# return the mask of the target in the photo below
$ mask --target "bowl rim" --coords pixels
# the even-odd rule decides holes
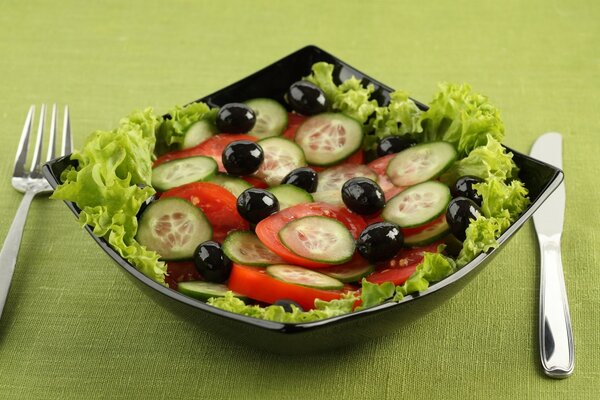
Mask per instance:
[[[162,285],[140,272],[108,244],[104,238],[94,235],[92,227],[86,225],[85,228],[101,248],[129,274],[150,288],[173,300],[220,317],[237,321],[270,331],[286,334],[306,331],[360,318],[364,316],[381,312],[390,308],[399,307],[409,302],[425,298],[454,284],[484,264],[484,261],[502,249],[504,243],[515,234],[561,183],[564,176],[563,171],[553,166],[516,151],[504,146],[507,150],[520,157],[537,163],[553,172],[552,176],[541,190],[539,195],[518,218],[497,240],[498,246],[480,254],[463,267],[441,281],[434,283],[427,289],[421,292],[405,296],[401,301],[395,301],[389,300],[376,306],[337,316],[311,322],[293,323],[286,323],[264,320],[227,311],[210,305]],[[384,90],[391,92],[392,88],[365,74],[336,57],[316,46],[310,44],[270,64],[256,72],[245,77],[194,102],[202,101],[223,92],[231,90],[244,81],[258,76],[277,64],[302,52],[312,51],[324,54],[334,59],[343,66],[361,74],[367,79],[376,83]],[[43,173],[54,190],[59,184],[60,178],[54,172],[55,165],[69,161],[70,154],[47,162],[43,167]],[[73,202],[64,201],[68,208],[79,218],[80,210]],[[421,106],[426,107],[423,103],[417,102]]]

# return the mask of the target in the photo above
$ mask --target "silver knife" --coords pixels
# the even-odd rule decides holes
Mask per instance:
[[[533,216],[534,225],[536,230],[540,247],[540,253],[541,265],[539,339],[541,363],[546,375],[553,378],[566,378],[572,374],[574,367],[574,344],[561,257],[561,236],[563,228],[565,203],[565,187],[563,182],[539,208]],[[545,133],[537,139],[532,147],[530,155],[534,158],[562,169],[562,136],[558,133]]]

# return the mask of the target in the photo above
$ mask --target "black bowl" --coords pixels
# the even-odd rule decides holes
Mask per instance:
[[[563,178],[563,171],[510,149],[514,155],[514,159],[520,170],[519,177],[529,189],[531,204],[520,217],[498,239],[500,246],[480,255],[457,272],[420,293],[407,296],[400,302],[388,302],[375,307],[336,317],[309,323],[287,324],[261,320],[232,313],[218,309],[158,284],[138,271],[108,245],[105,240],[94,235],[89,227],[86,228],[92,237],[106,253],[118,263],[130,278],[156,302],[202,328],[256,347],[279,353],[303,353],[331,349],[383,335],[423,315],[458,292],[484,268],[533,213],[558,186]],[[214,106],[220,106],[229,102],[237,102],[256,97],[268,97],[276,99],[283,103],[283,94],[292,83],[307,75],[315,62],[324,61],[335,65],[334,76],[340,82],[353,75],[364,82],[374,84],[377,102],[384,104],[388,101],[391,88],[362,73],[330,54],[314,46],[307,46],[239,81],[199,100]],[[71,162],[68,156],[51,161],[44,166],[44,175],[53,187],[58,186],[61,173]],[[67,206],[79,217],[80,210],[71,202],[66,201]],[[419,107],[426,108],[423,104],[418,103]]]

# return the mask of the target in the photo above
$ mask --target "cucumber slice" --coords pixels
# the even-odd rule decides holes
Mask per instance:
[[[337,279],[342,282],[358,282],[364,277],[370,274],[374,271],[374,265],[366,262],[362,263],[353,263],[346,265],[342,265],[319,269],[319,272],[331,277]]]
[[[394,184],[398,186],[410,186],[436,178],[449,168],[457,158],[457,152],[454,147],[449,143],[440,141],[421,144],[409,148],[398,153],[389,163],[386,172]]]
[[[449,226],[447,223],[445,218],[444,218],[429,227],[418,233],[413,235],[404,235],[404,244],[411,247],[415,247],[424,246],[432,243],[439,239],[448,235],[449,231]]]
[[[340,191],[344,183],[350,179],[356,177],[364,177],[377,182],[377,174],[365,165],[359,164],[347,164],[328,168],[318,173],[318,179],[317,192],[333,190]]]
[[[315,202],[321,202],[333,205],[344,206],[344,204],[341,195],[341,190],[329,190],[316,192],[312,194],[313,198]]]
[[[249,266],[264,266],[276,264],[282,264],[286,262],[266,247],[258,238],[254,233],[246,231],[237,231],[229,234],[223,243],[222,249],[227,257],[236,263]]]
[[[196,146],[207,139],[211,137],[218,132],[215,126],[209,122],[205,120],[200,120],[190,125],[185,133],[183,141],[180,149],[187,149]]]
[[[322,263],[333,264],[341,264],[350,260],[354,254],[355,246],[355,241],[348,229],[343,224],[336,220],[331,218],[320,216],[308,216],[293,220],[285,225],[279,233],[279,237],[283,245],[296,255],[315,261]]]
[[[404,228],[409,228],[423,225],[435,219],[445,212],[448,205],[451,199],[451,194],[449,188],[440,182],[434,181],[428,181],[413,186],[401,192],[388,201],[382,213],[382,219],[395,223]]]
[[[206,301],[210,298],[217,297],[223,297],[229,290],[227,286],[223,284],[203,281],[187,281],[178,283],[178,291],[188,296],[201,300]],[[234,296],[240,298],[244,297],[234,292],[233,291]]]
[[[174,197],[170,197],[155,201],[146,208],[140,218],[136,239],[140,244],[156,252],[165,260],[191,259],[194,251],[199,244],[212,238],[212,228],[203,212],[186,200]]]
[[[361,124],[357,121],[341,113],[322,113],[307,119],[298,129],[295,136],[295,140],[304,151],[307,160],[310,164],[320,166],[327,166],[332,165],[341,161],[348,157],[358,150],[362,144],[363,138],[363,129]]]
[[[279,103],[273,99],[265,98],[256,98],[244,102],[256,113],[256,122],[252,130],[248,134],[260,139],[275,136],[281,135],[287,127],[288,121],[288,114],[286,109]]]
[[[252,187],[252,185],[243,179],[223,174],[218,174],[211,177],[208,181],[216,184],[223,187],[229,191],[237,198],[244,191]]]
[[[274,278],[287,283],[324,290],[335,290],[343,288],[343,283],[336,279],[312,270],[292,265],[274,265],[266,268],[266,272]]]
[[[281,137],[273,137],[260,140],[257,143],[262,147],[264,154],[264,159],[259,169],[254,175],[259,178],[263,179],[266,183],[272,186],[278,185],[285,176],[294,169],[307,165],[302,149],[292,141]]]
[[[155,167],[152,171],[152,186],[157,190],[163,192],[172,188],[193,182],[202,181],[206,180],[216,173],[218,167],[216,162],[212,158],[203,156],[193,156],[174,160],[166,162]]]
[[[277,198],[279,202],[280,210],[299,204],[312,202],[314,201],[313,196],[306,191],[294,185],[288,184],[283,184],[271,187],[266,190],[270,191]]]

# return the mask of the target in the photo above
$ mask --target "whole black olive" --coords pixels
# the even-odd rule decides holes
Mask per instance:
[[[373,214],[383,209],[385,205],[385,197],[383,191],[377,183],[370,179],[362,177],[355,177],[345,182],[341,190],[342,199],[344,203],[350,210],[363,215]]]
[[[378,222],[367,226],[361,233],[356,243],[357,251],[366,259],[373,262],[388,260],[396,256],[402,247],[404,242],[404,237],[400,227],[398,225],[388,222]]]
[[[279,203],[276,197],[270,192],[264,189],[250,188],[241,193],[237,200],[237,209],[240,215],[251,223],[256,224],[265,218],[274,213],[279,211]]]
[[[448,206],[446,214],[446,220],[450,228],[451,233],[460,241],[465,241],[465,232],[470,223],[471,219],[476,219],[481,214],[481,210],[474,201],[465,197],[458,197],[451,200]]]
[[[295,169],[290,172],[282,179],[281,184],[291,184],[305,190],[310,193],[315,192],[318,184],[318,176],[316,172],[312,169],[308,167],[301,167]]]
[[[210,282],[220,283],[226,281],[230,274],[232,266],[231,260],[223,253],[219,244],[213,241],[207,241],[202,243],[195,249],[193,257],[195,267],[203,278]]]
[[[479,183],[483,182],[483,180],[477,177],[473,176],[463,176],[457,180],[452,189],[452,197],[464,197],[468,198],[472,200],[480,207],[482,203],[482,198],[479,194],[473,187],[473,185]]]
[[[389,136],[380,140],[377,147],[377,156],[380,157],[391,154],[394,154],[413,146],[416,145],[416,141],[408,137],[400,136]]]
[[[327,100],[322,90],[311,82],[305,81],[297,81],[290,86],[286,95],[287,102],[289,103],[293,110],[301,114],[308,115],[313,115],[327,111]]]
[[[254,127],[256,120],[256,114],[252,109],[245,104],[241,103],[228,103],[219,109],[216,119],[216,125],[219,131],[223,133],[245,133],[250,131]]]
[[[233,175],[249,175],[257,171],[264,159],[264,152],[259,144],[246,140],[241,140],[239,141],[235,141],[227,145],[222,154],[222,161],[227,172]]]

